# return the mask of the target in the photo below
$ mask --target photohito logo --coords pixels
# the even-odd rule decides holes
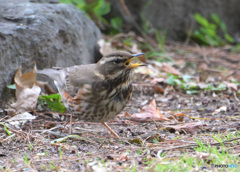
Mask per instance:
[[[230,165],[226,164],[211,164],[211,168],[238,168],[238,165],[236,164],[228,164]]]

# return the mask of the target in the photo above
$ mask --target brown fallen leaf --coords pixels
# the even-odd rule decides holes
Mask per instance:
[[[104,39],[100,39],[98,42],[98,44],[100,48],[99,50],[100,52],[103,56],[107,54],[112,52],[113,50],[113,48],[110,42],[106,42]]]
[[[215,110],[212,114],[213,115],[215,115],[221,112],[226,112],[227,110],[227,106],[221,106],[221,107]]]
[[[119,157],[116,158],[116,161],[120,162],[118,161],[122,162],[125,162],[129,160],[129,158],[128,153],[125,152],[121,154],[120,153]]]
[[[178,125],[172,126],[164,126],[167,128],[173,129],[180,132],[184,131],[188,133],[193,134],[198,133],[196,132],[200,129],[198,128],[203,125],[201,121],[197,122],[195,122]]]
[[[166,63],[163,63],[161,69],[166,72],[169,73],[170,73],[174,75],[179,75],[177,76],[182,75],[180,71],[179,71],[173,67]]]
[[[18,113],[29,112],[35,109],[37,103],[38,97],[41,91],[40,85],[43,85],[35,80],[37,75],[35,72],[36,70],[36,64],[34,64],[34,66],[33,70],[27,73],[22,74],[21,71],[21,67],[19,67],[19,68],[16,74],[15,73],[14,81],[16,85],[16,102],[10,105],[17,111],[14,113]]]
[[[142,108],[140,113],[135,113],[131,116],[131,120],[134,121],[140,122],[155,121],[166,120],[170,120],[164,116],[158,109],[156,106],[156,102],[154,98],[152,101],[151,99],[151,102]]]
[[[149,82],[154,85],[160,83],[164,82],[165,80],[165,78],[155,77],[157,78],[154,78]]]
[[[164,94],[164,89],[157,85],[154,86],[154,90],[157,94],[158,93]]]
[[[174,115],[175,119],[176,119],[180,122],[183,122],[184,117],[188,117],[189,116],[183,113],[178,113]]]
[[[225,82],[225,83],[228,88],[234,90],[232,91],[237,91],[238,89],[237,88],[237,84],[233,83],[231,83]]]
[[[125,117],[131,117],[131,116],[127,111],[124,116]]]

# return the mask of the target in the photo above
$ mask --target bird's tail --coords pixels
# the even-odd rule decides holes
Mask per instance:
[[[46,69],[42,70],[37,70],[36,73],[42,75],[46,76],[54,81],[55,84],[60,94],[64,92],[63,91],[65,87],[66,83],[65,85],[65,79],[66,75],[64,70],[47,69]]]

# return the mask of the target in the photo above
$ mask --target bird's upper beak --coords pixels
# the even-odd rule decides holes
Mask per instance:
[[[140,56],[144,55],[144,53],[138,53],[140,54],[135,54],[123,64],[127,67],[133,68],[141,66],[146,66],[144,64],[138,63],[131,63],[132,60],[138,58]]]

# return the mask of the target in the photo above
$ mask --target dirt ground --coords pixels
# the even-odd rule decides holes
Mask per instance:
[[[3,125],[0,125],[1,134],[0,141],[0,166],[3,171],[122,171],[146,171],[146,166],[150,172],[154,165],[147,162],[155,160],[155,163],[161,163],[163,158],[162,153],[171,161],[180,157],[183,153],[192,154],[193,152],[192,148],[197,146],[195,138],[201,139],[205,143],[217,143],[210,134],[219,132],[223,134],[240,130],[239,116],[240,117],[239,85],[233,83],[233,79],[240,82],[239,64],[240,66],[240,55],[230,53],[228,48],[208,48],[193,46],[187,46],[175,44],[169,44],[165,47],[167,56],[172,58],[175,61],[167,64],[179,72],[179,76],[187,75],[191,75],[191,80],[185,84],[199,85],[198,93],[193,94],[189,94],[178,85],[172,85],[167,82],[168,74],[174,71],[168,68],[163,68],[162,64],[153,59],[148,59],[146,68],[137,71],[134,81],[134,91],[132,99],[121,113],[114,119],[107,123],[120,137],[119,139],[114,138],[104,126],[98,123],[85,123],[81,121],[73,121],[73,134],[69,136],[69,123],[63,118],[66,115],[41,111],[37,107],[36,111],[31,113],[36,119],[23,123],[17,128],[14,126],[6,126],[11,135],[9,135]],[[130,117],[132,115],[140,112],[143,107],[146,107],[151,100],[155,100],[157,109],[169,120],[160,120],[144,117],[140,119]],[[3,110],[0,114],[0,121],[4,122],[11,117]],[[240,146],[230,151],[235,154],[240,154]],[[222,83],[226,84],[226,88],[221,90],[215,89]],[[215,87],[207,89],[207,84],[211,84]],[[232,146],[239,145],[239,141]]]

